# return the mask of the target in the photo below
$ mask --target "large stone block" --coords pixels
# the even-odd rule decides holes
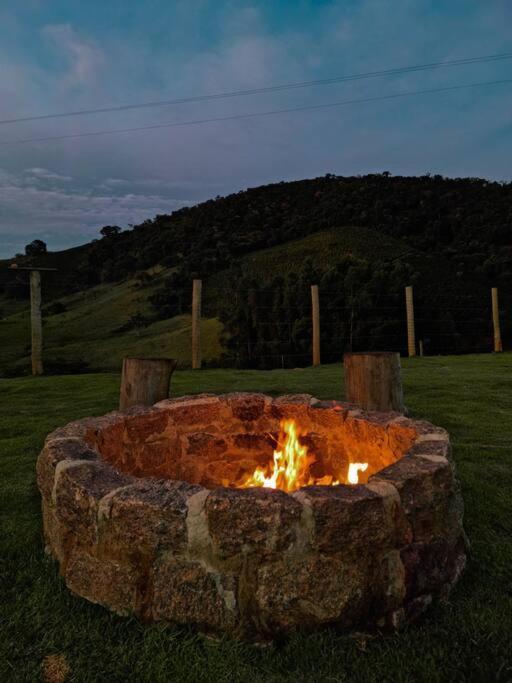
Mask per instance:
[[[251,423],[262,417],[270,409],[271,401],[268,397],[261,394],[256,394],[236,393],[237,392],[225,395],[226,404],[230,407],[233,417],[244,423]]]
[[[59,462],[56,469],[55,484],[52,494],[52,500],[59,525],[61,540],[61,547],[65,556],[69,556],[74,547],[81,547],[88,548],[93,554],[98,538],[98,509],[100,500],[114,489],[133,483],[133,477],[119,473],[104,463],[81,461],[64,461]]]
[[[295,524],[299,521],[302,510],[300,503],[281,491],[265,489],[238,489],[220,488],[212,491],[206,500],[205,510],[209,530],[215,552],[222,557],[227,557],[241,553],[257,553],[263,555],[274,552],[281,552],[290,547],[296,538]]]
[[[101,500],[99,509],[100,531],[100,552],[104,555],[120,559],[131,560],[135,563],[146,563],[162,552],[178,554],[184,551],[187,545],[187,530],[186,526],[187,500],[200,489],[184,482],[171,482],[163,480],[143,480],[115,490]]]
[[[235,625],[238,617],[237,599],[236,598],[237,586],[235,577],[208,571],[197,562],[178,561],[171,559],[163,558],[155,565],[152,579],[153,587],[152,616],[157,621],[164,620],[179,623],[193,624],[207,631],[231,631]]]
[[[435,539],[441,539],[458,533],[461,527],[463,511],[462,502],[451,464],[446,458],[435,456],[427,458],[415,456],[407,456],[379,472],[371,481],[386,481],[394,485],[399,492],[401,503],[413,530],[414,540],[421,542],[428,542]]]
[[[271,632],[291,630],[299,628],[309,628],[326,623],[338,623],[351,624],[365,598],[367,576],[361,566],[340,558],[317,555],[303,558],[290,557],[263,564],[258,570],[257,579],[256,602],[261,615],[261,628],[268,628]]]
[[[402,538],[407,537],[408,528],[397,498],[395,501],[392,496],[386,496],[363,485],[350,486],[322,487],[307,487],[301,490],[305,496],[305,504],[311,508],[314,527],[312,543],[314,548],[321,552],[330,553],[345,553],[357,561],[364,555],[373,554],[378,547],[391,549],[398,546]]]
[[[94,461],[99,459],[98,453],[90,448],[84,441],[77,438],[69,437],[65,438],[54,438],[47,441],[38,458],[36,467],[37,475],[37,483],[43,497],[50,498],[54,487],[55,471],[58,463],[64,460],[76,461],[77,460],[89,460]]]
[[[126,429],[126,438],[128,442],[135,443],[144,442],[162,434],[167,428],[169,421],[169,414],[164,410],[147,409],[137,414],[127,416],[125,421]]]
[[[66,567],[65,574],[66,583],[73,592],[92,602],[104,605],[120,615],[127,615],[137,611],[138,603],[138,585],[139,577],[138,573],[133,567],[113,561],[100,560],[84,552],[74,552],[71,557]]]
[[[226,440],[217,434],[214,434],[202,431],[187,433],[185,451],[189,455],[198,455],[209,459],[213,459],[226,452],[227,448]]]
[[[406,597],[408,601],[419,595],[428,594],[445,594],[462,573],[466,563],[464,539],[460,537],[452,541],[445,539],[434,541],[430,543],[414,542],[401,550],[401,557],[405,571],[404,579],[407,592]]]
[[[179,401],[170,403],[166,411],[170,420],[170,424],[182,430],[186,426],[191,426],[201,424],[206,431],[210,431],[209,426],[220,418],[222,406],[218,398],[213,396],[205,396],[198,398],[192,397],[188,400]]]

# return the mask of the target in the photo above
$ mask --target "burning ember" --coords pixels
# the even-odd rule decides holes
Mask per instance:
[[[308,485],[339,485],[341,481],[335,480],[330,474],[320,478],[312,477],[309,467],[317,460],[313,454],[309,454],[306,446],[301,444],[299,438],[299,431],[295,421],[290,419],[282,421],[280,425],[281,434],[278,444],[279,448],[273,451],[273,463],[269,463],[266,468],[257,467],[251,476],[242,484],[239,488],[262,487],[280,489],[287,492],[291,492]],[[368,463],[350,463],[346,479],[348,484],[358,484],[359,472],[364,472],[368,467]]]

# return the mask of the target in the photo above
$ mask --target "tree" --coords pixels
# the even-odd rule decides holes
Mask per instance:
[[[112,226],[108,225],[101,228],[100,233],[103,237],[109,238],[114,237],[120,233],[122,229],[118,226]]]
[[[25,255],[30,256],[37,256],[47,252],[47,246],[45,242],[39,239],[35,239],[30,243],[25,246]]]

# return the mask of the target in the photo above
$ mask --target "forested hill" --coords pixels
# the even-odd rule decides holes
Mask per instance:
[[[150,308],[127,324],[142,326],[189,312],[191,278],[198,277],[216,284],[217,288],[236,288],[241,292],[260,289],[267,308],[278,306],[280,315],[303,318],[304,330],[308,329],[306,312],[274,300],[264,288],[288,290],[288,302],[303,295],[308,280],[323,281],[324,291],[335,289],[340,301],[349,302],[351,321],[339,322],[336,338],[346,336],[350,324],[350,345],[354,347],[354,319],[356,311],[360,318],[380,306],[382,323],[383,292],[392,304],[399,304],[404,284],[420,282],[425,305],[443,297],[443,308],[481,308],[483,292],[496,285],[504,302],[512,297],[512,184],[470,178],[448,179],[440,176],[402,177],[386,173],[354,177],[326,176],[314,179],[280,183],[253,188],[150,219],[126,231],[106,230],[106,236],[75,249],[17,258],[19,265],[35,264],[59,267],[59,277],[46,277],[45,302],[104,284],[124,282],[137,277],[139,287],[150,287]],[[242,308],[247,306],[247,300],[226,301],[225,292],[206,301],[207,314],[221,319],[231,338],[236,337],[245,350],[255,344],[261,356],[283,356],[282,346],[271,354],[263,354],[262,324],[255,318],[243,321]],[[315,248],[291,264],[284,251],[281,262],[266,270],[264,264],[256,273],[239,265],[252,254],[314,237]],[[3,267],[0,273],[1,299],[7,301],[28,296],[23,273],[15,277]],[[342,237],[350,233],[350,243],[334,258],[322,244],[322,235]],[[296,331],[289,335],[291,348],[297,349],[301,333]],[[488,343],[481,337],[475,345]],[[303,347],[309,333],[303,332]],[[388,331],[389,342],[397,342]],[[443,349],[433,344],[432,351]],[[246,358],[241,363],[254,364]]]
[[[440,254],[452,261],[457,270],[469,275],[509,284],[512,266],[512,183],[491,182],[480,179],[447,179],[440,176],[395,177],[385,174],[358,177],[342,177],[331,175],[314,179],[279,183],[250,189],[179,210],[170,215],[160,215],[116,236],[103,238],[78,248],[46,255],[41,261],[61,265],[60,288],[76,290],[102,282],[119,281],[157,264],[175,268],[186,278],[195,272],[205,277],[230,265],[242,254],[279,244],[320,231],[347,225],[367,227],[400,240],[415,250]]]

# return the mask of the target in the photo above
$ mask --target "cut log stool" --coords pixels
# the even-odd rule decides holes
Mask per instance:
[[[345,353],[344,361],[346,397],[349,402],[354,403],[366,410],[405,412],[401,377],[400,354],[393,352],[364,352],[362,353]]]
[[[150,406],[157,402],[168,398],[171,376],[178,362],[174,359],[164,358],[123,358],[119,409],[123,411],[134,405],[143,405]]]

